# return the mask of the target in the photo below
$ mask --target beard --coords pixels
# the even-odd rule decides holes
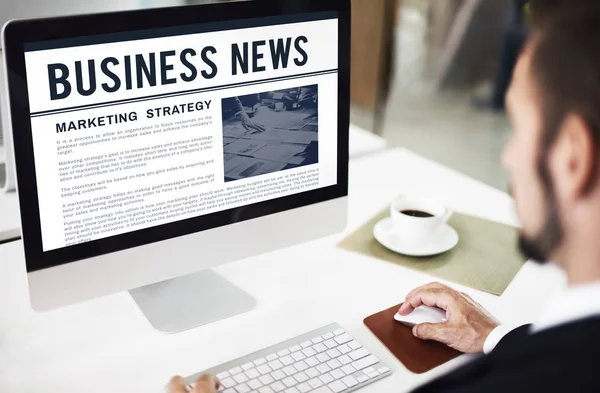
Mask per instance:
[[[547,168],[542,162],[539,166],[540,177],[545,190],[546,200],[544,205],[546,206],[545,217],[545,222],[540,233],[534,237],[529,237],[522,232],[519,239],[519,248],[522,254],[527,258],[541,264],[545,263],[550,259],[552,254],[560,245],[563,239],[563,232],[562,223],[558,211],[558,205]]]

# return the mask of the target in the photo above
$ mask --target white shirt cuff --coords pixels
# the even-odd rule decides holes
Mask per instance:
[[[503,324],[505,325],[500,325],[495,328],[488,336],[484,344],[483,350],[485,354],[491,353],[504,336],[508,334],[508,333],[522,325],[518,325],[516,326]]]

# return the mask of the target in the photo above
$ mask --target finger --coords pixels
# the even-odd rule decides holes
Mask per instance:
[[[184,379],[180,376],[176,376],[171,379],[166,388],[167,393],[187,393],[188,391],[185,384]]]
[[[453,297],[446,291],[438,289],[423,289],[414,293],[407,298],[405,302],[409,305],[405,306],[412,311],[413,310],[422,305],[439,308],[447,311],[453,302]]]
[[[196,393],[215,393],[219,387],[220,383],[213,375],[207,374],[202,374],[198,379],[195,388],[193,392]]]
[[[255,125],[257,128],[259,130],[263,132],[266,131],[266,127],[264,125],[257,123],[255,123]]]
[[[406,297],[408,297],[419,291],[423,290],[434,289],[450,289],[450,288],[438,282],[432,282],[416,288],[411,291]]]
[[[448,328],[445,323],[422,323],[414,326],[412,331],[414,336],[422,340],[431,340],[447,344],[449,343]]]

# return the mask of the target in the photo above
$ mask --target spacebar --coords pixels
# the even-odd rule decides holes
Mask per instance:
[[[352,364],[353,367],[357,370],[361,370],[365,368],[373,365],[379,362],[379,359],[372,355],[370,355],[353,363]]]

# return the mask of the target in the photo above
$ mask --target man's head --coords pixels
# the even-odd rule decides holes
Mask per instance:
[[[600,140],[600,0],[531,0],[531,33],[529,41],[520,57],[507,98],[507,108],[513,124],[513,135],[504,153],[504,163],[511,174],[511,185],[522,227],[521,248],[530,257],[539,261],[552,259],[564,265],[575,248],[580,247],[587,230],[600,230]],[[600,232],[596,232],[597,242],[600,242]]]

